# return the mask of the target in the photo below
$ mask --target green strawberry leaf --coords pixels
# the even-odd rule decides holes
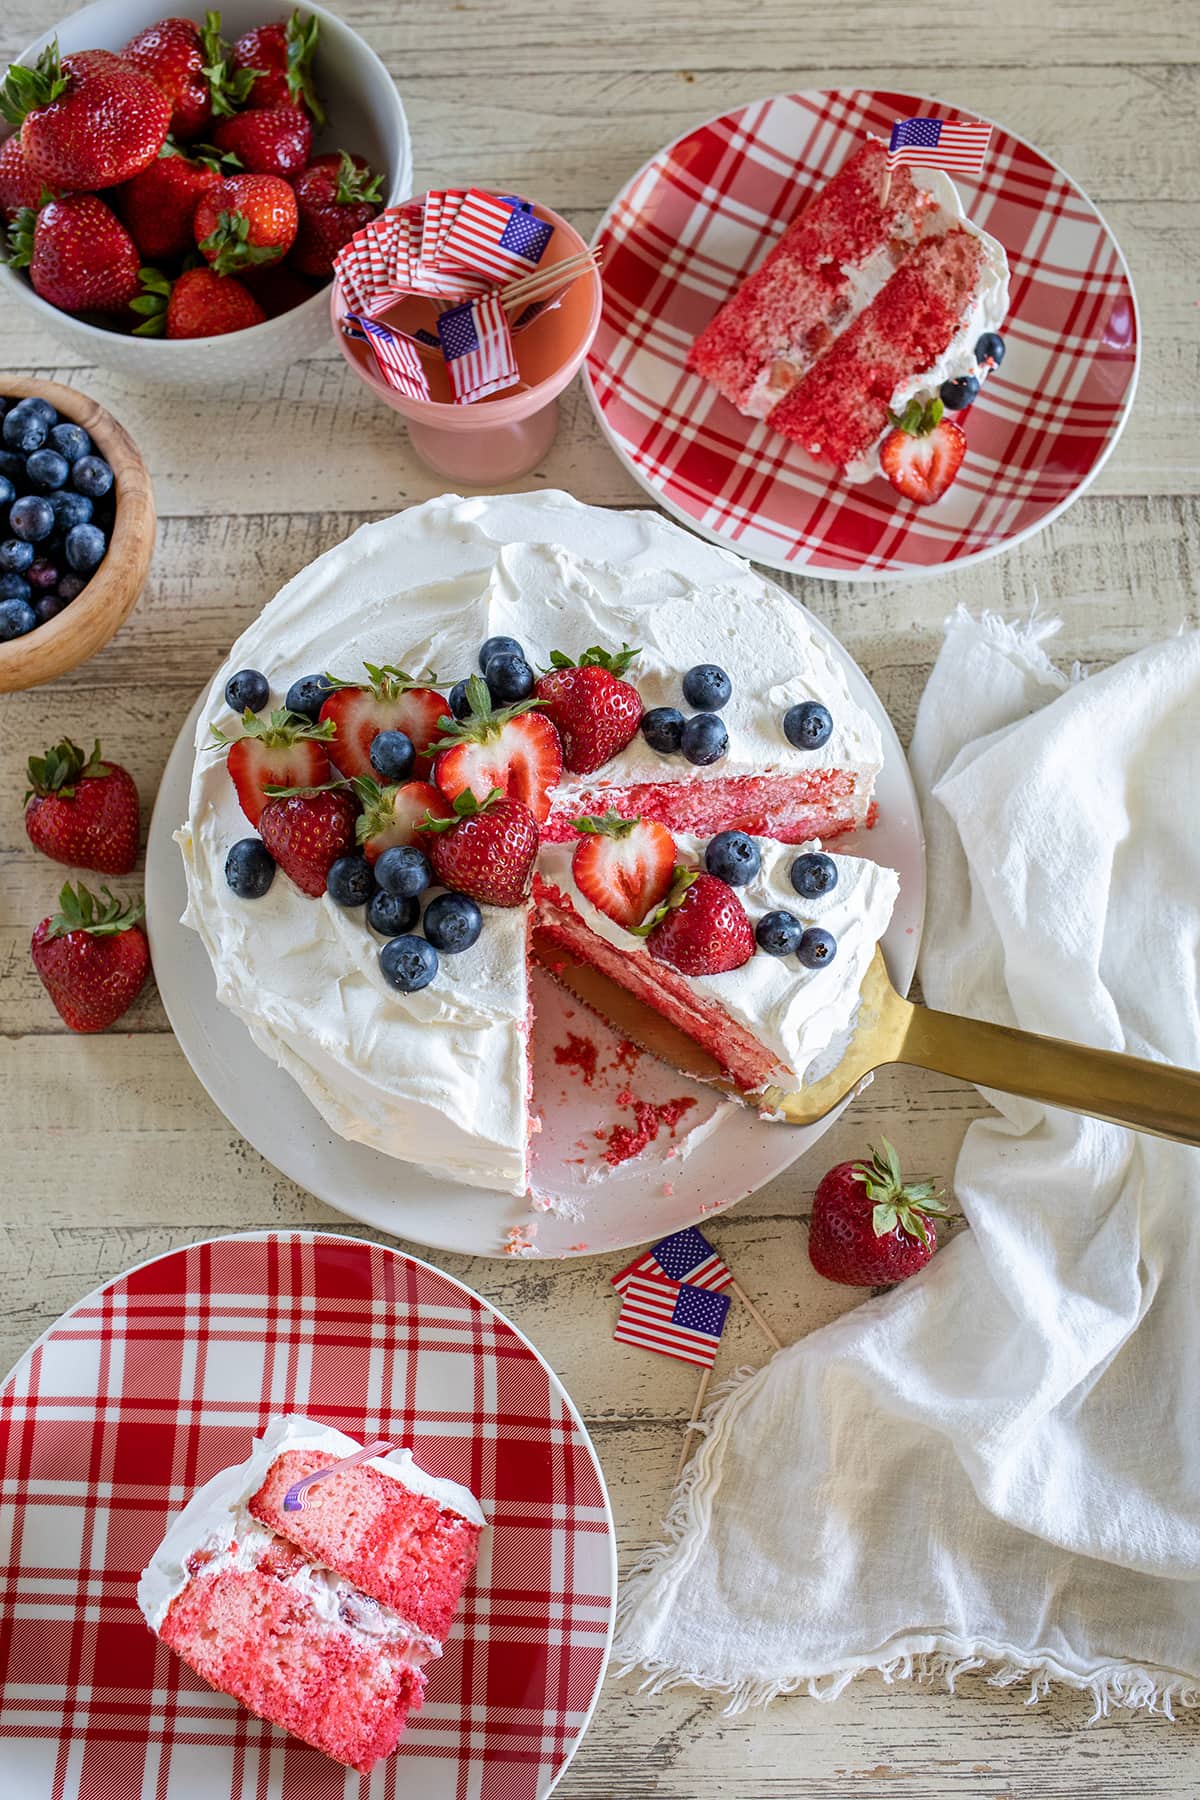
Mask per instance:
[[[47,938],[62,937],[76,931],[83,931],[93,936],[115,936],[136,926],[144,916],[144,904],[140,899],[123,901],[114,896],[107,886],[101,887],[102,903],[80,882],[75,889],[68,881],[59,894],[59,912],[51,917]]]
[[[376,203],[382,198],[383,174],[373,174],[369,169],[358,170],[349,152],[341,149],[334,200],[339,204]]]

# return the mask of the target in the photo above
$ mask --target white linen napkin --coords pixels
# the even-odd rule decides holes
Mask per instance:
[[[658,1687],[685,1681],[728,1694],[734,1708],[800,1688],[831,1699],[861,1670],[948,1680],[971,1668],[1040,1693],[1056,1680],[1091,1694],[1094,1716],[1117,1704],[1163,1711],[1200,1702],[1200,1151],[989,1092],[999,1113],[969,1127],[954,1178],[956,1197],[970,1224],[918,1277],[790,1347],[716,1405],[657,1547],[627,1582],[620,1606],[616,1657]],[[928,829],[930,901],[920,975],[930,1005],[1200,1068],[1200,632],[1176,637],[1081,681],[1058,674],[1040,646],[1053,625],[1012,626],[955,617],[920,709],[912,753]]]

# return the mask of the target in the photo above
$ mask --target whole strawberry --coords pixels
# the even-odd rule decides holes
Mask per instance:
[[[319,898],[326,892],[328,873],[332,863],[355,848],[356,807],[349,793],[342,787],[320,790],[300,790],[267,799],[258,822],[261,839],[278,864],[305,894]]]
[[[35,848],[60,863],[113,875],[127,874],[136,864],[139,838],[139,798],[133,779],[121,765],[102,758],[98,740],[90,756],[67,738],[39,757],[29,757],[28,766],[29,789],[25,796],[25,830]]]
[[[34,967],[64,1022],[74,1032],[91,1033],[104,1030],[127,1010],[142,987],[150,968],[148,942],[139,922],[144,914],[141,902],[122,904],[105,886],[101,903],[80,883],[76,889],[67,882],[59,894],[59,912],[42,920],[32,936],[31,951]]]
[[[301,106],[286,105],[241,112],[220,122],[213,133],[213,143],[225,153],[236,156],[247,172],[289,178],[298,176],[307,164],[312,144],[312,124],[308,112]]]
[[[10,265],[29,268],[30,281],[37,295],[68,314],[89,311],[123,313],[138,292],[140,259],[135,243],[114,212],[93,194],[76,194],[49,201],[36,214],[28,208],[18,213],[9,231]]]
[[[254,264],[278,260],[290,249],[297,231],[296,199],[288,182],[270,175],[239,175],[227,178],[200,197],[192,229],[200,252],[219,274],[234,274]]]
[[[277,317],[310,299],[317,290],[309,280],[286,263],[274,261],[240,270],[237,279],[251,295],[268,319]]]
[[[219,184],[223,174],[212,163],[187,157],[169,139],[158,157],[148,167],[115,191],[112,201],[144,260],[154,262],[180,257],[194,247],[193,220],[200,197]]]
[[[756,951],[753,925],[733,887],[708,873],[680,870],[666,902],[635,934],[645,937],[649,955],[688,976],[710,975],[731,971],[745,965]]]
[[[643,710],[641,699],[632,685],[621,679],[638,652],[624,645],[619,653],[611,653],[593,645],[575,663],[557,650],[551,654],[552,669],[537,681],[536,694],[544,703],[544,714],[555,724],[562,742],[565,768],[575,773],[592,773],[625,746],[637,733]]]
[[[60,58],[56,39],[40,55],[34,69],[12,64],[0,92],[0,109],[12,124],[21,126],[21,144],[30,170],[53,189],[93,191],[126,181],[155,159],[166,137],[171,117],[171,103],[156,82],[142,70],[105,50],[86,51]]]
[[[267,314],[239,279],[218,275],[208,267],[185,270],[173,283],[155,269],[141,270],[143,293],[131,303],[133,310],[144,315],[142,323],[135,328],[135,336],[163,336],[172,340],[202,338],[235,332],[262,322]]]
[[[906,1279],[928,1263],[937,1248],[934,1220],[953,1216],[935,1195],[932,1181],[904,1184],[896,1150],[883,1138],[880,1150],[871,1149],[869,1162],[839,1164],[825,1175],[814,1194],[808,1244],[810,1259],[818,1274],[845,1285],[877,1287]]]
[[[119,54],[152,78],[164,93],[172,109],[169,128],[174,135],[184,140],[198,136],[208,124],[213,113],[212,93],[206,66],[217,60],[199,27],[189,18],[170,17],[159,20],[131,38]]]
[[[230,60],[235,70],[255,72],[247,95],[250,108],[262,108],[302,103],[318,124],[324,124],[325,115],[313,85],[312,69],[319,33],[319,20],[314,15],[305,19],[297,9],[285,22],[273,22],[254,28],[237,40],[232,49]]]
[[[9,222],[23,207],[37,211],[45,185],[30,168],[23,149],[19,132],[14,132],[0,147],[0,219]]]
[[[383,177],[372,173],[365,160],[343,151],[315,158],[293,181],[299,217],[297,236],[289,257],[293,265],[307,275],[325,277],[332,273],[334,259],[343,246],[379,212]]]
[[[481,803],[469,790],[459,794],[453,803],[454,819],[428,818],[418,841],[429,835],[427,853],[440,883],[478,901],[506,907],[520,904],[529,895],[540,832],[531,812],[522,802],[502,796],[497,789]]]

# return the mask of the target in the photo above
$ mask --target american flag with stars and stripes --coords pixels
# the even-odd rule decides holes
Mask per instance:
[[[981,174],[993,129],[989,124],[916,117],[898,121],[892,126],[887,159],[889,172],[901,163],[977,175]]]
[[[410,398],[428,400],[432,398],[427,378],[418,353],[413,343],[406,335],[397,333],[362,313],[354,321],[366,336],[377,366],[387,385]]]
[[[510,326],[498,295],[494,293],[443,312],[437,319],[437,330],[457,403],[464,404],[514,385],[520,380],[513,349]]]
[[[622,1292],[622,1304],[613,1340],[627,1343],[711,1370],[730,1305],[729,1296],[694,1286],[656,1278],[633,1276]]]
[[[696,1227],[688,1227],[663,1239],[637,1258],[611,1279],[611,1284],[623,1293],[631,1280],[639,1275],[669,1279],[712,1291],[721,1291],[734,1281],[733,1274],[711,1244]]]
[[[555,228],[519,206],[512,206],[481,190],[470,189],[450,229],[440,240],[440,266],[465,268],[503,282],[531,273],[538,266]]]

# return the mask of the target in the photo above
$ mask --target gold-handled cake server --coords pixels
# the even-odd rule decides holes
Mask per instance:
[[[862,985],[860,1006],[851,1039],[837,1067],[793,1094],[765,1093],[760,1099],[794,1125],[813,1125],[852,1092],[869,1073],[892,1062],[912,1065],[1161,1136],[1200,1145],[1200,1072],[1045,1037],[1012,1027],[956,1016],[913,1004],[895,992],[878,948]],[[641,1046],[688,1075],[736,1093],[715,1060],[676,1027],[594,969],[565,959],[558,946],[547,945],[542,959],[579,999]]]

